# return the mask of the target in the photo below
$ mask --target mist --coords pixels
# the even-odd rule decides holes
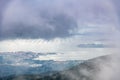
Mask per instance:
[[[110,49],[106,51],[105,52],[103,48],[103,53],[98,53],[103,55],[103,54],[107,56],[109,52],[109,57],[105,60],[100,58],[94,63],[92,64],[96,67],[95,68],[99,69],[98,71],[91,73],[88,69],[84,69],[75,75],[74,72],[64,73],[65,74],[69,77],[69,80],[81,80],[81,76],[80,78],[81,73],[86,77],[91,77],[88,79],[93,80],[120,80],[120,68],[119,70],[120,65],[119,61],[120,57],[119,51],[120,45],[120,41],[119,43],[120,37],[119,38],[120,32],[120,16],[119,1],[117,0],[55,0],[51,1],[36,0],[35,1],[31,0],[11,0],[4,10],[0,10],[1,11],[0,15],[2,15],[2,19],[0,19],[0,31],[1,29],[0,36],[0,41],[7,42],[4,44],[3,42],[4,47],[0,46],[1,50],[10,49],[11,47],[5,46],[9,44],[5,44],[10,40],[18,40],[18,42],[21,40],[31,39],[31,40],[28,44],[37,39],[35,45],[33,47],[29,47],[29,49],[21,48],[26,45],[18,45],[20,46],[10,50],[13,51],[25,50],[26,51],[32,49],[32,51],[38,51],[39,53],[39,49],[43,49],[43,52],[50,48],[45,46],[49,45],[51,48],[51,45],[53,50],[48,50],[48,52],[52,51],[65,53],[65,49],[68,50],[68,54],[73,50],[74,50],[73,55],[80,54],[80,48],[85,48],[85,46],[79,47],[79,41],[91,42],[87,40],[91,40],[93,42],[97,41],[100,42],[104,39],[103,43],[106,43],[111,45],[114,47],[109,47]],[[91,52],[92,57],[94,52],[98,56],[95,52],[100,50],[96,50],[96,47],[92,46],[95,50],[96,51],[89,51],[90,49],[87,49],[90,55]],[[36,44],[37,44],[40,43],[45,47],[43,48],[36,48]],[[53,43],[55,39],[59,39],[60,43],[57,42]],[[47,45],[45,43],[43,44],[38,39],[42,40],[42,41],[47,43]],[[63,42],[62,46],[60,45],[61,41],[63,41]],[[55,48],[57,44],[60,48]],[[11,46],[14,47],[19,43],[16,42],[15,46]],[[68,41],[69,42],[65,42],[66,38]],[[77,49],[73,48],[77,46]],[[72,40],[71,43],[69,41]],[[64,58],[67,57],[66,55]],[[39,47],[38,44],[37,47]],[[81,39],[82,36],[82,41]],[[73,47],[70,46],[75,46]],[[88,48],[88,44],[87,47]]]

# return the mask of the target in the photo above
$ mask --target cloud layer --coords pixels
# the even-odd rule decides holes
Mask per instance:
[[[61,11],[55,11],[59,8],[58,7],[56,8],[55,9],[56,5],[55,3],[51,4],[49,1],[45,3],[43,0],[43,2],[36,0],[34,2],[32,1],[31,1],[15,0],[17,1],[12,1],[8,6],[4,13],[2,25],[2,36],[0,38],[33,38],[40,38],[49,39],[57,37],[65,37],[70,35],[70,30],[71,30],[77,27],[77,25],[76,21],[72,17]]]
[[[87,0],[83,1],[84,0],[55,0],[51,1],[37,0],[31,1],[33,0],[11,0],[11,1],[7,6],[2,13],[3,13],[3,18],[1,22],[2,27],[1,25],[0,27],[1,31],[0,39],[5,39],[24,38],[35,38],[51,39],[59,37],[62,38],[68,37],[74,34],[75,33],[79,32],[80,28],[84,26],[89,26],[89,24],[99,25],[100,23],[103,27],[103,25],[109,24],[112,22],[114,25],[114,11],[113,6],[110,2],[109,0],[104,1],[104,0],[99,1],[97,0],[90,0],[92,1]],[[98,28],[98,26],[95,27]],[[104,28],[107,30],[105,27]]]

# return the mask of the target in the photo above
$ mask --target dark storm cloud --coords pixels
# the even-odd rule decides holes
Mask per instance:
[[[7,29],[3,30],[2,35],[1,37],[6,38],[40,38],[49,39],[57,37],[66,37],[70,36],[69,30],[70,30],[76,27],[76,25],[75,21],[68,17],[66,16],[68,15],[61,14],[59,15],[55,15],[53,18],[49,20],[49,18],[47,18],[48,20],[49,21],[45,23],[47,24],[39,25],[31,25],[31,26],[23,24],[24,23],[18,23],[10,25],[8,25],[12,28],[5,30]]]
[[[67,37],[71,35],[70,32],[70,30],[72,30],[77,27],[77,24],[75,20],[70,16],[63,12],[59,10],[57,12],[58,6],[56,9],[56,3],[48,2],[43,1],[43,3],[41,2],[42,0],[39,1],[39,0],[32,1],[28,0],[24,1],[24,0],[14,0],[10,2],[4,13],[4,18],[2,22],[2,27],[0,27],[1,31],[0,39],[5,39],[22,38],[35,38],[52,39],[57,37],[64,38],[62,37]]]
[[[59,37],[59,38],[63,38],[68,37],[72,35],[76,35],[77,31],[79,31],[80,27],[84,25],[85,27],[85,25],[89,26],[89,24],[93,24],[97,25],[101,24],[103,25],[107,23],[113,23],[113,17],[110,16],[113,15],[112,11],[114,10],[109,9],[111,6],[112,5],[109,0],[90,0],[92,1],[86,0],[44,0],[11,0],[2,13],[2,15],[3,19],[0,21],[1,23],[0,30],[0,39],[4,39],[2,40],[9,39],[20,38],[24,38],[28,39],[29,38],[36,39],[40,38],[47,39],[53,39]]]

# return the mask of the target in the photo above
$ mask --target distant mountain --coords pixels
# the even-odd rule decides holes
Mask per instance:
[[[83,62],[82,60],[74,60],[62,61],[46,60],[35,60],[34,58],[41,56],[48,55],[55,55],[55,53],[47,53],[45,54],[41,53],[25,52],[17,52],[11,53],[7,52],[5,53],[0,53],[0,77],[4,77],[14,75],[20,75],[27,74],[25,75],[39,74],[48,73],[62,71],[66,70]]]
[[[100,65],[105,62],[108,61],[109,61],[110,57],[111,56],[103,56],[101,57],[100,57],[93,59],[87,61],[73,67],[68,69],[69,70],[66,70],[54,72],[39,74],[33,74],[29,75],[27,74],[23,75],[19,75],[15,76],[16,75],[5,77],[0,78],[0,80],[96,80],[95,78],[100,70],[101,70]]]

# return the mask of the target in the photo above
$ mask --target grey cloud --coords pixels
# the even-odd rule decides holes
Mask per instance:
[[[56,15],[51,19],[53,20],[48,20],[50,21],[46,22],[46,24],[43,24],[39,26],[37,25],[33,25],[29,26],[22,23],[12,24],[14,25],[9,25],[11,28],[7,30],[5,29],[3,33],[3,37],[8,38],[17,38],[15,37],[22,38],[40,38],[49,39],[57,37],[63,37],[70,36],[69,30],[78,26],[76,24],[71,18],[64,16],[66,15],[60,14],[62,15]]]
[[[90,43],[92,44],[82,44],[78,45],[78,47],[83,48],[110,48],[111,46],[110,45],[100,44]],[[113,47],[113,46],[112,45],[112,47]]]
[[[69,31],[77,27],[77,24],[75,20],[70,16],[62,12],[60,12],[60,13],[55,10],[51,10],[53,9],[48,7],[50,6],[51,8],[51,5],[50,1],[47,7],[46,5],[47,1],[43,6],[42,3],[38,1],[41,4],[40,7],[37,3],[37,0],[35,0],[33,4],[34,6],[33,6],[30,4],[34,1],[29,1],[18,0],[10,3],[9,6],[4,13],[5,17],[4,17],[2,26],[1,31],[2,32],[0,38],[3,39],[23,38],[37,38],[50,39],[58,37],[67,37],[71,35]],[[56,7],[56,5],[52,6],[55,7]],[[46,7],[48,8],[46,10],[45,6]],[[34,5],[35,4],[37,4],[38,5]]]
[[[100,24],[109,23],[114,18],[110,17],[112,13],[111,14],[111,10],[107,9],[110,8],[106,6],[106,2],[110,2],[108,1],[100,0],[102,1],[94,0],[90,0],[92,1],[87,0],[83,1],[84,0],[55,0],[51,1],[47,0],[48,1],[40,0],[12,0],[7,7],[4,12],[2,22],[2,27],[0,27],[1,31],[0,39],[4,39],[23,38],[35,38],[52,39],[58,37],[62,38],[71,36],[72,34],[69,32],[73,30],[73,31],[82,25],[79,25],[78,27],[78,24],[83,24],[83,25],[88,23],[96,24]],[[104,23],[103,21],[104,19]]]
[[[0,35],[1,37],[1,32],[2,20],[3,17],[2,14],[5,8],[9,1],[12,1],[10,0],[0,0]]]
[[[117,13],[118,23],[117,30],[120,30],[120,26],[119,28],[120,22],[120,0],[112,0],[115,5],[115,8]]]

